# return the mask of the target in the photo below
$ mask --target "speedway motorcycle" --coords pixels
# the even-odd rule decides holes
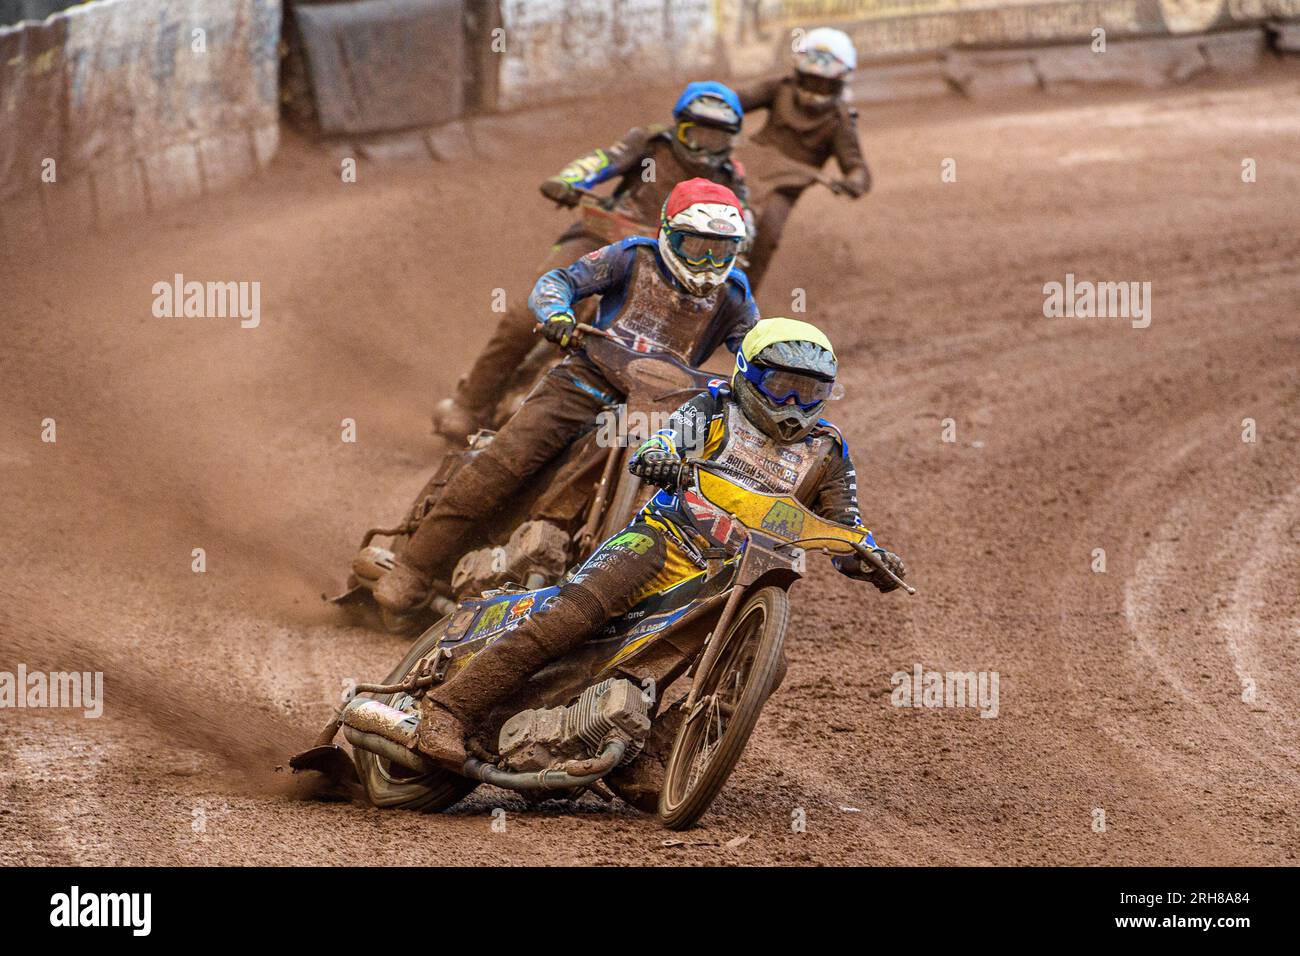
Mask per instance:
[[[647,495],[647,486],[626,471],[627,459],[683,401],[722,379],[686,365],[668,353],[639,351],[605,331],[581,322],[577,327],[578,345],[627,399],[620,405],[606,406],[591,429],[537,477],[482,530],[489,545],[463,557],[451,577],[451,596],[438,595],[415,613],[399,617],[380,610],[382,626],[394,633],[417,633],[455,608],[456,600],[516,581],[532,589],[556,582],[565,571],[629,521]],[[491,443],[496,432],[483,429],[469,439],[468,447],[448,453],[398,525],[368,529],[353,560],[345,591],[326,600],[370,613],[375,607],[371,594],[383,574],[392,569],[396,555],[435,504],[450,478]]]
[[[363,684],[319,736],[314,747],[290,759],[293,769],[321,771],[338,787],[378,806],[434,812],[449,808],[484,783],[519,792],[532,799],[575,798],[589,789],[607,798],[616,793],[642,809],[652,809],[669,829],[689,829],[707,810],[738,762],[766,701],[784,674],[790,588],[801,576],[807,551],[859,556],[912,593],[876,556],[869,532],[825,521],[791,496],[759,493],[741,482],[740,475],[722,464],[695,459],[685,462],[681,494],[690,526],[721,546],[704,552],[706,566],[609,622],[580,647],[537,672],[518,698],[492,712],[481,735],[468,741],[469,758],[457,772],[436,764],[418,749],[425,694],[494,642],[511,640],[514,629],[553,598],[560,588],[504,587],[460,603],[416,640],[382,684]],[[351,757],[333,741],[340,729],[353,748]],[[662,756],[662,770],[647,764]]]

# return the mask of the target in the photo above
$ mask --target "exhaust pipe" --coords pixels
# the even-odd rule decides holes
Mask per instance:
[[[357,697],[348,704],[342,715],[344,736],[352,745],[387,759],[418,773],[429,773],[438,768],[437,764],[415,749],[420,719],[418,715],[405,712],[373,699]]]
[[[405,747],[415,748],[420,717],[370,698],[355,697],[343,711],[343,722],[345,726],[365,733],[374,734]]]
[[[357,697],[343,711],[344,736],[352,744],[419,773],[427,773],[439,768],[438,764],[415,749],[420,718],[376,700]],[[613,736],[604,743],[598,756],[594,758],[568,761],[559,768],[535,772],[518,772],[506,771],[476,758],[469,758],[460,770],[466,777],[515,791],[559,791],[588,786],[607,774],[621,762],[627,751],[627,740]]]
[[[461,770],[465,776],[506,789],[521,791],[548,790],[564,790],[587,786],[598,780],[620,763],[626,751],[627,744],[625,740],[615,737],[605,743],[598,757],[590,760],[570,761],[564,764],[565,768],[589,771],[581,775],[573,775],[565,769],[555,769],[537,772],[517,772],[505,771],[475,758],[468,759]]]
[[[363,732],[351,727],[344,727],[344,737],[355,747],[387,759],[417,773],[426,774],[438,769],[438,765],[422,754],[404,747],[376,734]]]

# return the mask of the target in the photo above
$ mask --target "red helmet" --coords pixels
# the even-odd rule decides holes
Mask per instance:
[[[700,177],[679,183],[665,201],[658,240],[660,252],[673,275],[692,293],[702,296],[726,281],[747,232],[740,199],[726,187]]]

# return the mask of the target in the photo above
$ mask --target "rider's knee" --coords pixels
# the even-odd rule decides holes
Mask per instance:
[[[587,631],[592,631],[604,624],[611,616],[602,595],[585,583],[572,583],[562,587],[552,608],[563,608],[573,620],[571,626]]]

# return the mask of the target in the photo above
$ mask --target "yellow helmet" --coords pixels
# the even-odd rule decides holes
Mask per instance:
[[[742,411],[755,426],[776,440],[789,444],[805,439],[818,422],[826,401],[832,397],[837,371],[837,363],[831,343],[821,330],[807,322],[781,317],[760,320],[745,337],[737,357],[732,389]]]

